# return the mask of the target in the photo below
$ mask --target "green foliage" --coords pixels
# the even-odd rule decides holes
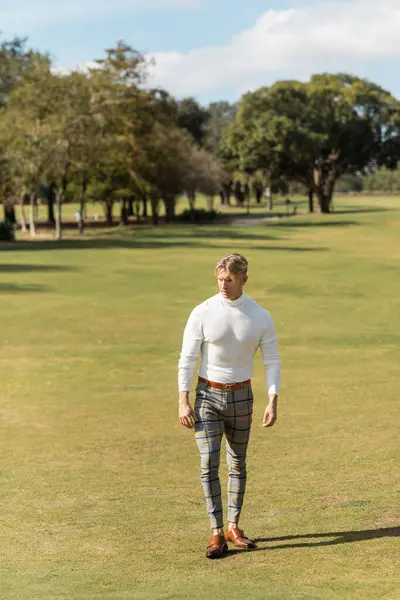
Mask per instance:
[[[209,115],[208,111],[202,108],[194,98],[185,98],[178,103],[178,125],[189,132],[193,139],[197,144],[202,145],[205,134],[205,127],[209,119]]]
[[[3,41],[0,45],[0,108],[6,105],[10,93],[34,75],[36,70],[47,67],[48,68],[50,64],[49,56],[30,49],[26,49],[26,39],[16,37],[9,41]]]
[[[91,196],[103,201],[110,224],[114,200],[121,202],[121,217],[128,201],[151,206],[154,224],[158,221],[160,202],[164,203],[168,220],[174,219],[177,196],[185,193],[194,209],[197,194],[220,195],[227,206],[233,195],[240,206],[254,195],[260,203],[267,186],[275,193],[285,194],[294,190],[316,193],[321,211],[328,213],[336,183],[344,190],[359,183],[358,174],[373,173],[367,184],[372,189],[377,183],[375,173],[379,168],[394,169],[400,156],[400,113],[398,101],[376,85],[346,74],[313,76],[309,82],[283,81],[244,96],[239,105],[216,101],[204,109],[193,97],[177,101],[163,90],[146,88],[149,62],[140,52],[121,41],[107,51],[87,73],[77,72],[62,75],[54,71],[47,56],[26,48],[25,40],[17,39],[0,44],[0,199],[11,203],[23,193],[32,199],[45,187],[49,221],[57,224],[57,236],[61,236],[61,208],[66,199],[75,199],[82,207]],[[393,176],[389,182],[379,179],[386,189],[397,189]],[[57,204],[57,219],[53,213],[53,204]]]
[[[367,192],[375,192],[382,191],[388,193],[400,193],[400,169],[394,169],[381,168],[363,177],[363,189]]]
[[[67,75],[59,75],[50,71],[48,63],[35,70],[10,92],[6,111],[0,117],[0,174],[4,171],[2,179],[3,194],[11,194],[21,187],[30,195],[35,194],[44,181],[55,190],[58,209],[58,232],[60,236],[61,206],[65,199],[68,187],[84,203],[88,189],[95,198],[104,202],[109,223],[114,200],[132,197],[151,201],[154,222],[157,221],[159,199],[164,201],[168,218],[174,217],[176,197],[185,191],[193,196],[199,191],[209,194],[218,192],[221,181],[220,165],[207,150],[198,148],[190,134],[197,136],[207,115],[193,100],[182,101],[179,105],[163,90],[144,90],[148,64],[142,54],[120,41],[116,48],[107,50],[105,58],[97,61],[100,68],[91,69],[88,74],[73,72]]]
[[[226,149],[224,147],[224,130],[233,123],[237,109],[237,104],[231,104],[225,101],[210,103],[207,109],[208,115],[208,119],[204,126],[204,145],[212,154],[221,159],[224,159]]]
[[[265,169],[272,180],[280,177],[298,182],[317,194],[321,211],[328,213],[336,181],[345,174],[361,172],[375,164],[388,164],[395,166],[400,157],[400,104],[386,91],[371,83],[348,75],[323,75],[314,75],[307,84],[294,81],[279,82],[269,88],[264,88],[245,95],[240,103],[234,124],[226,131],[226,144],[237,158],[240,169],[250,173],[258,169]]]
[[[363,191],[365,182],[365,178],[360,175],[354,174],[345,174],[339,178],[336,187],[336,191],[341,193],[352,192],[359,192]]]

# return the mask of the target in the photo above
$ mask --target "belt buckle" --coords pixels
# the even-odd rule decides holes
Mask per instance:
[[[236,384],[233,383],[229,384],[224,384],[224,390],[233,390],[235,385]]]

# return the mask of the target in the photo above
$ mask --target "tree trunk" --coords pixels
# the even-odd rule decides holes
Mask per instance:
[[[120,221],[120,225],[128,225],[129,220],[128,219],[128,215],[127,202],[126,198],[122,198],[121,201],[121,206]]]
[[[209,211],[214,211],[214,194],[210,195],[208,201],[208,205]]]
[[[63,196],[62,191],[57,188],[56,193],[56,233],[55,231],[56,240],[61,241],[62,239],[62,204]]]
[[[150,198],[152,213],[152,221],[153,225],[157,226],[159,221],[159,213],[158,215],[159,209],[159,202],[158,198],[152,197]]]
[[[314,211],[314,194],[313,190],[310,189],[308,194],[309,204],[309,213],[313,213]]]
[[[16,222],[15,207],[13,203],[4,202],[4,220],[14,225]]]
[[[250,187],[247,183],[244,185],[243,192],[243,199],[246,204],[249,205],[251,200],[251,194]]]
[[[85,207],[84,202],[82,199],[80,203],[79,214],[79,223],[78,221],[79,234],[82,235],[84,234],[84,209]]]
[[[318,202],[318,212],[321,213],[325,214],[329,214],[330,210],[330,200],[328,194],[326,194],[323,190],[319,189],[317,192]]]
[[[189,193],[188,194],[189,207],[192,212],[195,210],[196,198],[196,191],[193,191]]]
[[[35,218],[38,219],[39,215],[39,207],[37,194],[35,194],[34,199],[34,204]]]
[[[112,226],[113,224],[113,217],[112,213],[113,211],[113,202],[111,201],[107,201],[105,205],[106,211],[106,225],[108,226]]]
[[[26,233],[27,229],[26,224],[25,209],[25,205],[24,205],[26,193],[24,189],[20,197],[20,219],[21,231]]]
[[[55,226],[54,203],[55,189],[55,185],[53,182],[49,187],[47,195],[47,202],[48,218],[48,222],[53,226]]]
[[[325,214],[330,213],[334,188],[339,174],[338,170],[331,169],[328,174],[323,172],[320,168],[314,168],[314,173],[313,173],[315,189],[318,199],[318,212]]]
[[[36,194],[31,192],[30,196],[30,200],[29,221],[29,226],[31,238],[36,236],[35,223],[35,200]]]
[[[259,204],[261,204],[262,194],[263,194],[263,190],[262,186],[258,186],[258,184],[255,188],[256,203]]]
[[[328,186],[327,199],[330,213],[334,211],[333,202],[333,197],[334,189],[336,181],[336,177],[335,179],[329,181]]]
[[[142,204],[143,208],[142,217],[147,219],[148,215],[147,202],[147,198],[144,194],[142,197]]]
[[[128,215],[129,217],[134,216],[134,201],[135,197],[131,195],[128,199]]]
[[[232,193],[232,184],[230,183],[224,183],[222,189],[222,193],[221,197],[223,198],[222,204],[229,206],[230,206],[230,200]]]
[[[238,182],[237,182],[234,189],[234,194],[238,205],[241,206],[243,205],[245,197],[241,184]]]
[[[56,239],[61,242],[62,239],[62,206],[64,201],[66,190],[68,185],[68,181],[69,165],[67,165],[62,178],[62,182],[61,189],[57,188],[56,199]]]
[[[80,198],[79,219],[78,226],[80,235],[83,235],[84,231],[85,206],[85,201],[87,185],[86,181],[84,180],[82,184],[82,186],[80,194]]]
[[[172,222],[175,216],[175,211],[176,197],[174,196],[169,196],[164,200],[166,215],[166,222],[168,223]]]
[[[139,198],[135,197],[134,202],[134,215],[135,215],[138,222],[140,221],[140,216],[141,202],[141,198]]]

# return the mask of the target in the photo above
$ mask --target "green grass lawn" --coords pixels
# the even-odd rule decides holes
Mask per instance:
[[[302,216],[254,226],[165,226],[89,231],[83,240],[73,233],[61,243],[40,241],[0,245],[0,306],[2,317],[0,356],[0,498],[0,600],[62,600],[201,599],[216,595],[219,599],[292,600],[395,600],[399,598],[398,551],[398,423],[400,295],[400,199],[354,198],[337,203],[339,212],[326,216]],[[250,260],[250,277],[246,292],[272,311],[278,330],[283,367],[279,423],[270,431],[260,427],[267,394],[259,355],[253,380],[256,399],[254,424],[249,449],[249,478],[242,523],[247,533],[258,540],[257,552],[231,551],[223,561],[207,561],[204,555],[209,533],[198,473],[199,459],[192,433],[182,428],[177,419],[176,368],[183,328],[191,308],[216,292],[212,272],[217,259],[227,251],[242,251]],[[222,480],[226,484],[226,469],[222,463]]]

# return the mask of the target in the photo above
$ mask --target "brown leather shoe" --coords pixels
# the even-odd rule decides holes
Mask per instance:
[[[210,539],[210,543],[207,548],[206,557],[210,559],[216,559],[221,558],[226,551],[227,551],[228,547],[226,543],[224,535],[212,535]]]
[[[256,548],[256,544],[251,540],[246,537],[243,531],[237,528],[235,528],[229,531],[228,531],[225,537],[227,541],[232,542],[235,546],[240,548],[249,549]]]

